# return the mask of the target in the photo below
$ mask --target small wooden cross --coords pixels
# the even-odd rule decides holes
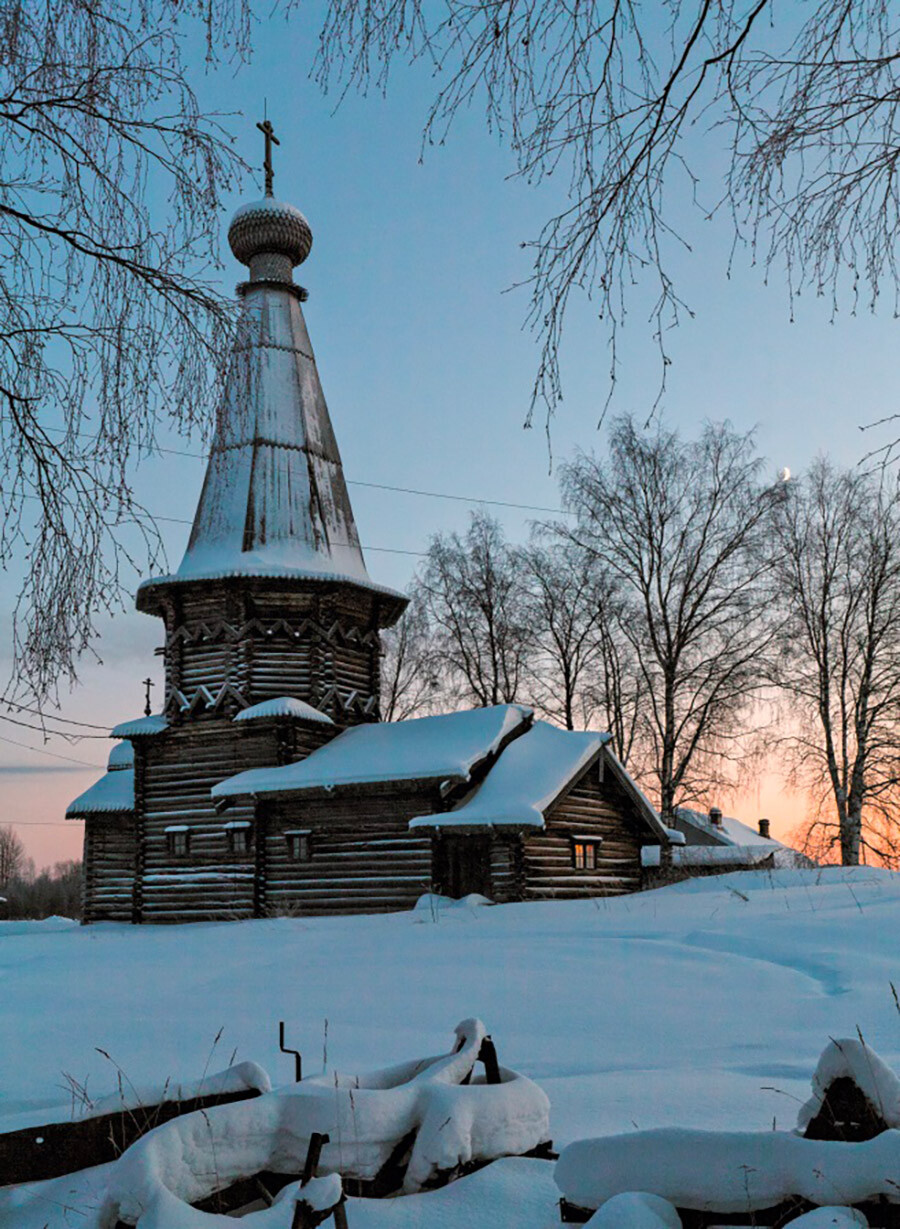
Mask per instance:
[[[145,707],[144,712],[145,716],[151,716],[151,711],[150,690],[155,684],[152,679],[149,677],[142,681],[146,691]]]
[[[272,122],[266,119],[262,122],[258,122],[256,126],[264,134],[265,142],[264,170],[265,174],[265,195],[271,197],[273,194],[273,178],[274,174],[272,162],[272,144],[279,145],[279,139],[275,136]]]

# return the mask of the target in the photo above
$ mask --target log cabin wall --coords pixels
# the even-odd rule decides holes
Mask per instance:
[[[235,689],[250,705],[286,694],[308,702],[343,724],[377,719],[380,651],[378,597],[349,586],[321,584],[293,587],[245,579],[172,586],[165,596],[166,646],[166,695],[177,694],[189,703],[202,685],[215,697],[225,685]]]
[[[524,899],[568,899],[589,896],[610,896],[638,890],[641,884],[641,822],[631,802],[608,768],[602,774],[598,764],[593,764],[556,804],[545,818],[545,830],[527,833],[523,838]],[[597,841],[596,866],[590,869],[577,869],[574,864],[573,845],[577,835]]]
[[[254,916],[256,861],[253,805],[247,802],[218,815],[209,796],[212,786],[239,768],[261,767],[304,757],[337,732],[332,726],[252,722],[234,724],[227,715],[208,714],[188,719],[161,735],[143,740],[143,795],[140,819],[140,874],[136,889],[135,922],[172,922],[242,918]],[[188,848],[182,853],[173,852],[173,838],[166,828],[187,827]],[[241,845],[242,837],[229,835],[235,823],[249,823],[247,849],[232,849],[232,842]]]
[[[87,817],[85,822],[84,841],[84,867],[83,922],[87,923],[101,921],[131,922],[134,879],[135,828],[134,816],[129,814],[101,814]]]
[[[394,782],[383,790],[349,791],[322,796],[259,802],[257,827],[265,834],[264,856],[257,865],[259,892],[257,907],[262,916],[285,912],[311,915],[373,913],[411,908],[422,894],[431,890],[432,861],[430,832],[409,832],[408,823],[414,817],[441,809],[440,798],[436,787],[406,789]],[[300,850],[301,834],[306,838],[306,850]],[[294,854],[306,853],[304,861]]]

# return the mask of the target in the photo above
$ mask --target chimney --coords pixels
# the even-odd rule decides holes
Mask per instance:
[[[766,839],[771,839],[770,834],[770,820],[767,818],[761,818],[758,822],[758,830],[760,836]]]
[[[709,820],[713,827],[720,828],[722,825],[722,812],[720,808],[714,806],[709,809]]]

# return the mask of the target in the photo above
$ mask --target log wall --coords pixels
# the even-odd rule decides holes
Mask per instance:
[[[83,919],[84,923],[100,921],[131,922],[134,878],[135,840],[135,821],[132,815],[92,815],[86,818],[84,833],[84,882]]]
[[[259,829],[265,832],[265,859],[258,864],[259,908],[263,914],[293,913],[314,915],[380,912],[410,908],[423,893],[431,889],[431,838],[429,833],[411,833],[408,828],[410,818],[436,810],[439,801],[436,790],[405,790],[395,786],[389,791],[335,793],[326,797],[277,801],[259,805]],[[310,858],[306,862],[292,860],[286,831],[308,831]]]
[[[285,694],[304,700],[342,722],[377,719],[380,653],[378,600],[373,595],[342,585],[288,586],[243,579],[237,588],[233,580],[174,586],[165,595],[166,644],[164,648],[167,696],[179,695],[189,703],[202,685],[214,696],[229,685],[250,705]]]
[[[209,793],[213,785],[237,771],[301,759],[337,732],[329,727],[257,722],[234,724],[226,717],[196,716],[158,737],[144,740],[141,773],[141,872],[134,921],[167,922],[246,918],[254,915],[256,866],[254,810],[250,801],[217,814]],[[227,823],[249,822],[249,846],[246,852],[232,851]],[[188,828],[189,848],[183,856],[172,853],[166,828],[182,824]]]
[[[549,812],[544,831],[526,834],[523,840],[524,877],[524,899],[552,898],[556,899],[616,895],[637,890],[641,884],[640,848],[645,837],[634,807],[607,767],[603,777],[595,763]],[[601,841],[594,869],[576,869],[573,864],[572,845],[576,834]]]

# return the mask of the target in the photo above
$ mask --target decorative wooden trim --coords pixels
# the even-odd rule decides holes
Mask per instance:
[[[240,710],[249,706],[249,702],[242,692],[227,681],[214,696],[206,685],[201,684],[190,699],[177,687],[169,690],[163,710],[167,714],[173,712],[182,718],[193,716],[198,709],[202,711],[215,711],[221,708],[226,699],[233,699]]]
[[[248,639],[270,639],[278,634],[293,640],[316,638],[336,646],[347,644],[369,647],[379,644],[379,632],[376,628],[362,629],[357,624],[346,625],[336,618],[327,626],[317,618],[306,617],[295,624],[283,618],[268,620],[253,618],[239,625],[224,619],[211,623],[204,621],[197,624],[182,623],[167,636],[166,647],[219,641],[236,642]]]

